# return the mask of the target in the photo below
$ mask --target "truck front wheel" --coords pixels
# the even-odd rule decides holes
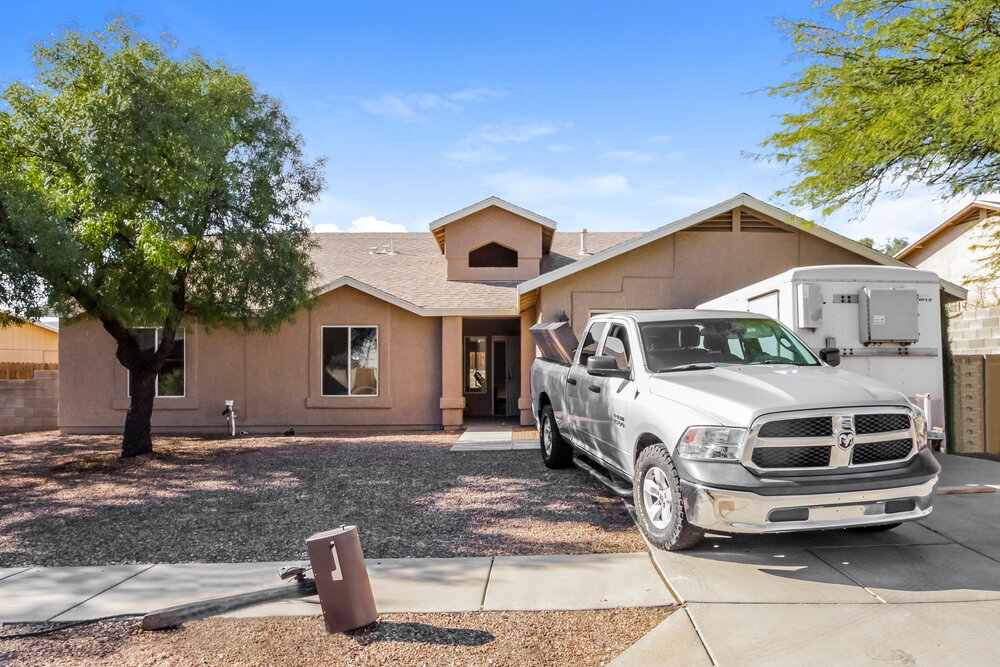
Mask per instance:
[[[695,546],[703,539],[703,531],[688,522],[680,492],[679,478],[666,447],[662,443],[645,447],[638,457],[633,484],[633,494],[639,526],[647,539],[656,547],[670,551],[682,550]]]
[[[540,419],[540,428],[539,432],[541,452],[545,466],[551,469],[567,468],[572,462],[572,447],[560,436],[551,405],[547,405],[542,408]]]

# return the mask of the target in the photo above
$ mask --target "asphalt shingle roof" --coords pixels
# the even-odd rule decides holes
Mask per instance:
[[[318,233],[313,235],[319,246],[311,254],[319,274],[316,286],[323,286],[346,276],[423,308],[438,309],[479,309],[516,308],[516,282],[447,281],[447,262],[432,233]],[[565,266],[583,258],[579,253],[579,232],[555,232],[551,252],[543,256],[541,267],[543,273]],[[637,236],[640,232],[596,232],[588,234],[587,247],[592,254]],[[372,253],[370,248],[391,246],[396,255]]]

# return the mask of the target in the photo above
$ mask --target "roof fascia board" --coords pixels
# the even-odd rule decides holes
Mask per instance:
[[[522,294],[568,276],[662,238],[688,228],[715,216],[741,206],[756,210],[768,216],[882,265],[908,267],[906,263],[886,255],[814,223],[804,224],[796,223],[790,213],[744,193],[730,199],[603,251],[585,259],[525,282],[518,286],[518,293]]]
[[[492,196],[487,199],[440,218],[431,222],[428,228],[432,231],[455,221],[473,214],[492,206],[496,206],[509,212],[518,215],[550,229],[556,229],[556,222],[550,219],[496,197]]]
[[[343,276],[317,289],[317,297],[343,287],[350,287],[415,314],[426,317],[455,316],[518,316],[517,308],[428,308],[422,307],[348,276]]]
[[[606,249],[591,256],[524,282],[517,287],[519,295],[563,278],[623,254],[693,225],[739,206],[743,194],[676,221]]]
[[[1000,203],[984,200],[976,200],[960,210],[935,227],[922,237],[894,255],[895,258],[902,260],[915,250],[921,247],[944,230],[951,226],[958,220],[965,216],[974,208],[987,208],[995,211],[1000,210]]]

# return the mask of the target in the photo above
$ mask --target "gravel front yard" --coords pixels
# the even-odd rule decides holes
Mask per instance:
[[[156,438],[157,454],[123,461],[118,458],[118,436],[62,436],[52,432],[0,437],[0,566],[64,566],[164,562],[242,562],[305,559],[304,541],[310,534],[345,524],[357,524],[366,556],[374,558],[637,552],[646,548],[619,499],[578,469],[547,471],[536,451],[448,452],[457,434],[422,433],[349,434],[321,437],[253,437],[219,440],[179,437]]]
[[[135,622],[106,623],[61,631],[47,637],[0,642],[0,664],[91,665],[204,665],[227,664],[252,665],[492,665],[599,665],[610,661],[662,621],[673,610],[666,608],[628,608],[608,610],[530,612],[474,612],[450,614],[386,614],[372,627],[347,635],[327,635],[319,617],[248,619],[212,619],[189,623],[180,630],[164,632],[141,632]],[[8,626],[2,632],[30,631],[30,626]]]

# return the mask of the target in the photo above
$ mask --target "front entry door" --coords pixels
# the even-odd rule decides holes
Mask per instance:
[[[492,414],[496,416],[514,416],[518,414],[517,403],[520,392],[520,337],[514,336],[491,336],[491,372],[492,381],[491,386]]]

